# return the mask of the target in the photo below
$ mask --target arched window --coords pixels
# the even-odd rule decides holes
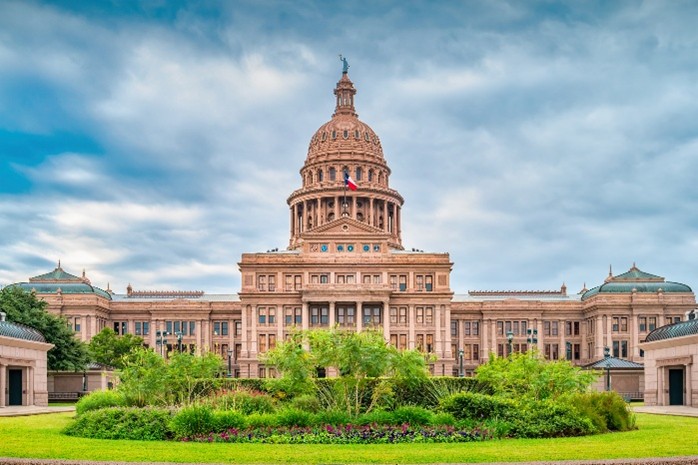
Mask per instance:
[[[368,182],[372,182],[373,180],[373,174],[374,174],[372,169],[369,169],[368,172]]]
[[[357,167],[356,170],[356,180],[358,181],[362,180],[362,169],[361,167]]]
[[[335,181],[336,179],[336,170],[334,167],[330,167],[329,170],[329,180],[331,181]]]
[[[323,173],[322,169],[319,169],[317,173],[317,178],[318,182],[323,182]]]

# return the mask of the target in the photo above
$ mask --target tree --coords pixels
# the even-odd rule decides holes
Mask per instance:
[[[574,366],[568,360],[546,361],[537,350],[530,350],[525,353],[514,353],[507,357],[493,357],[485,364],[478,367],[476,373],[479,380],[489,384],[497,395],[532,400],[538,400],[556,399],[562,396],[584,392],[589,388],[597,375],[590,371],[586,371]]]
[[[105,328],[91,339],[88,345],[88,351],[91,361],[118,368],[124,368],[124,358],[138,348],[143,346],[143,338],[130,334],[119,336],[110,328]]]
[[[19,287],[9,286],[0,290],[0,309],[6,313],[8,321],[29,326],[41,332],[48,343],[55,345],[47,354],[48,369],[59,371],[80,371],[85,369],[88,361],[87,347],[85,343],[76,338],[65,318],[51,314],[46,311],[46,302],[37,299],[35,293],[25,291]]]
[[[336,386],[340,391],[335,393],[326,392],[321,395],[335,407],[345,408],[348,413],[356,415],[361,411],[362,400],[365,396],[369,378],[390,376],[403,380],[410,379],[414,381],[426,378],[428,374],[424,355],[414,350],[400,351],[385,342],[382,332],[369,330],[361,332],[333,330],[316,330],[294,333],[288,340],[281,343],[264,355],[263,359],[266,364],[275,366],[282,376],[280,383],[292,394],[306,393],[313,384],[313,376],[316,367],[334,368],[340,376]],[[367,411],[381,402],[380,396],[390,397],[389,387],[387,383],[378,383],[373,390],[373,397]]]

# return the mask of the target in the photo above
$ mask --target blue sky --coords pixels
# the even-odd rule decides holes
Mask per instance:
[[[492,1],[407,2],[257,1],[205,2],[167,1],[41,2],[5,0],[0,9],[0,286],[51,270],[60,258],[65,269],[78,275],[84,268],[94,284],[123,293],[128,282],[136,289],[199,289],[212,293],[235,293],[239,288],[238,262],[242,253],[288,246],[287,196],[302,183],[299,174],[311,135],[332,115],[334,100],[332,91],[341,73],[340,52],[349,60],[359,116],[379,134],[392,174],[391,185],[404,196],[403,237],[405,247],[452,253],[452,290],[557,289],[564,281],[571,292],[603,282],[610,264],[618,274],[636,262],[641,269],[698,288],[698,198],[695,179],[698,168],[698,37],[698,3],[687,1],[550,2]]]

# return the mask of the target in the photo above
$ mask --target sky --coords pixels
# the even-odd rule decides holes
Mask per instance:
[[[348,58],[359,117],[379,134],[391,173],[390,184],[403,195],[403,246],[450,254],[453,263],[451,290],[556,290],[565,282],[570,293],[602,283],[610,268],[618,275],[633,266],[698,289],[698,28],[698,3],[693,1],[315,1],[157,1],[44,2],[3,0],[0,4],[0,286],[53,270],[59,260],[66,271],[79,275],[84,269],[94,285],[123,293],[129,283],[137,290],[202,290],[208,293],[237,293],[240,283],[238,266],[241,254],[289,246],[288,194],[301,186],[300,172],[311,136],[334,112],[333,88],[341,76],[340,54]]]

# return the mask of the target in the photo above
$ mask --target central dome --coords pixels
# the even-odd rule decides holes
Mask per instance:
[[[335,111],[331,120],[321,126],[312,137],[310,142],[306,161],[306,165],[325,159],[328,155],[349,154],[367,156],[377,158],[377,161],[384,163],[384,158],[380,140],[374,131],[366,124],[359,120],[354,107],[354,97],[356,90],[347,73],[343,74],[334,91],[337,99]]]

